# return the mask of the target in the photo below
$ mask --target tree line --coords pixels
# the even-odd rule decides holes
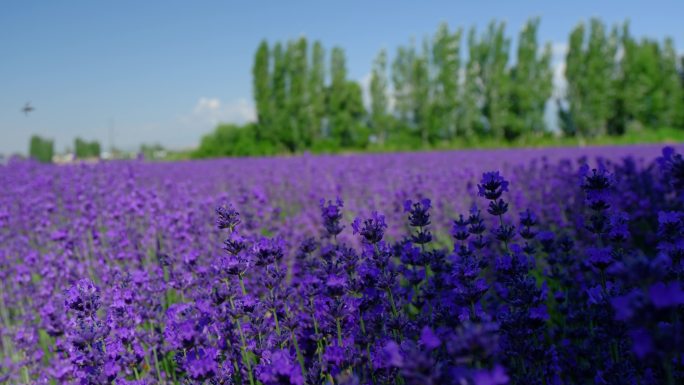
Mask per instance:
[[[572,32],[569,39],[565,74],[568,83],[565,106],[562,101],[558,101],[563,132],[568,135],[592,136],[609,134],[618,135],[630,129],[661,127],[684,127],[684,79],[682,71],[684,59],[678,58],[673,40],[667,37],[663,42],[645,38],[638,40],[630,33],[628,23],[614,26],[609,32],[600,20],[592,19],[588,25],[580,24]]]
[[[46,163],[51,163],[55,154],[54,144],[54,140],[42,137],[34,134],[30,139],[29,148],[29,156],[34,159]],[[87,141],[77,137],[74,141],[74,146],[73,151],[74,157],[78,159],[99,158],[101,154],[101,144],[97,141]]]
[[[577,24],[568,37],[564,76],[566,84],[562,93],[554,92],[553,51],[550,43],[540,43],[538,35],[540,18],[531,18],[519,32],[514,53],[504,22],[492,21],[482,32],[472,27],[467,31],[441,24],[433,35],[397,48],[391,59],[386,50],[380,50],[372,65],[367,104],[360,82],[349,79],[344,49],[334,46],[328,54],[319,40],[310,44],[305,37],[270,45],[263,40],[255,53],[252,75],[257,121],[244,126],[224,124],[203,139],[194,156],[246,155],[383,146],[406,143],[421,147],[428,147],[457,140],[475,143],[485,138],[507,142],[523,137],[551,135],[544,112],[552,102],[557,106],[559,126],[563,135],[585,137],[622,134],[629,130],[654,129],[661,127],[684,127],[684,98],[682,68],[671,38],[660,41],[632,36],[627,22],[609,27],[597,18]]]
[[[50,139],[44,138],[34,135],[30,138],[29,147],[29,156],[34,159],[44,163],[51,163],[54,155],[54,141]]]

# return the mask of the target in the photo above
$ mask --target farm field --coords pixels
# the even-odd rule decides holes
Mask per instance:
[[[490,150],[334,156],[314,155],[170,162],[119,161],[57,166],[15,159],[0,168],[0,384],[510,384],[672,384],[684,382],[684,275],[684,172],[683,147],[642,146]]]

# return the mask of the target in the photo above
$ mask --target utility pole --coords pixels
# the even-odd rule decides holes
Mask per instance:
[[[114,137],[115,123],[114,118],[109,118],[108,134],[109,150],[111,159],[112,158],[114,158],[115,146],[114,141]]]

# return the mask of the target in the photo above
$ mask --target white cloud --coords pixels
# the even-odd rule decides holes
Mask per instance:
[[[197,103],[194,109],[194,113],[201,114],[207,111],[215,111],[219,109],[221,105],[220,99],[214,98],[209,98],[201,97]]]
[[[245,98],[234,99],[229,101],[225,101],[215,97],[200,97],[193,106],[188,106],[186,112],[177,115],[175,119],[160,125],[158,131],[164,131],[163,135],[157,134],[158,141],[172,148],[187,148],[196,146],[203,135],[212,132],[219,123],[227,123],[242,124],[256,121],[255,107],[251,101]],[[156,129],[151,126],[150,130]]]
[[[249,100],[242,98],[228,102],[224,102],[217,98],[201,97],[196,104],[193,110],[192,117],[202,122],[209,123],[213,125],[220,123],[232,123],[241,124],[256,121],[256,115],[255,107]]]

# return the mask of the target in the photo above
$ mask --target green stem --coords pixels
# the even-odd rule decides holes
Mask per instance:
[[[394,299],[390,286],[386,289],[391,306],[393,316],[396,320],[398,317],[398,313]],[[396,330],[392,330],[392,333],[396,341],[398,341],[398,336]]]
[[[322,343],[321,341],[317,339],[316,344],[317,342],[317,350],[319,358],[319,363],[323,364],[322,363],[322,352],[323,348]],[[316,335],[318,336],[319,334],[318,323],[314,313],[312,313],[312,317],[314,325],[314,330]],[[310,300],[310,304],[313,310],[314,305],[313,304],[313,298],[310,297],[309,300]]]
[[[243,360],[247,366],[250,385],[255,385],[251,365],[251,361],[247,353],[246,340],[242,328],[240,320],[237,316],[235,320],[237,325],[241,341],[241,351]],[[235,311],[235,307],[234,302],[232,297],[229,297],[230,304],[233,311]],[[228,284],[227,279],[225,282],[227,286]]]
[[[161,374],[159,366],[158,355],[157,357],[156,347],[153,347],[152,350],[155,364],[155,368],[158,380],[159,382],[163,381],[161,379]]]
[[[499,214],[500,224],[501,229],[504,229],[504,225],[503,216],[502,214]],[[510,253],[507,240],[504,240],[505,249],[507,253]]]
[[[304,358],[301,352],[298,342],[298,340],[294,331],[292,331],[292,336],[293,342],[296,352],[297,358],[299,362],[302,373],[302,374],[305,378],[307,374],[305,366]]]
[[[336,318],[337,334],[338,340],[338,344],[341,348],[342,344],[342,330],[340,320],[339,318]]]
[[[375,378],[373,370],[373,366],[371,357],[370,346],[370,342],[366,342],[365,350],[366,350],[368,361],[368,367],[371,374],[372,379],[372,383],[375,384]],[[365,323],[363,319],[363,315],[360,311],[359,316],[360,324],[362,332],[364,337],[367,335],[366,332]]]
[[[239,281],[241,289],[243,296],[246,296],[247,294],[247,293],[243,279],[242,273],[237,276],[239,277]]]
[[[388,287],[386,291],[388,295],[389,300],[391,305],[392,313],[395,318],[398,317],[398,313],[397,310],[393,296],[391,289],[391,288]]]

